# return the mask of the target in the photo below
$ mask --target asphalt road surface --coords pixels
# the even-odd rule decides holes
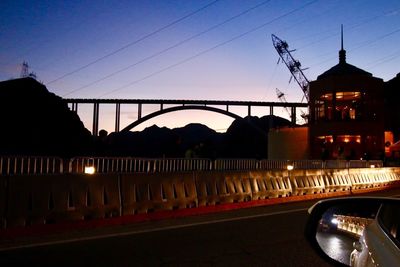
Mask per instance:
[[[110,226],[99,229],[83,230],[49,236],[22,238],[15,240],[0,243],[0,266],[330,266],[313,251],[305,239],[303,233],[307,217],[307,210],[315,201],[295,203],[245,209],[205,215],[120,226]],[[371,194],[389,196],[400,195],[400,189]]]

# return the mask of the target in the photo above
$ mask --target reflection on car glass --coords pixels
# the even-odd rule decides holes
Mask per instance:
[[[400,228],[399,230],[400,222],[400,209],[399,205],[392,204],[388,203],[382,205],[380,210],[379,211],[378,221],[382,228],[391,238],[396,244],[396,246],[400,247]]]

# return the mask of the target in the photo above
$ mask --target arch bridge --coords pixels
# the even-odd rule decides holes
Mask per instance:
[[[93,104],[93,117],[92,134],[96,136],[98,135],[99,117],[100,105],[105,105],[110,104],[115,105],[115,132],[128,131],[140,124],[148,120],[157,116],[171,112],[183,110],[204,110],[219,113],[236,119],[243,118],[239,115],[230,111],[230,107],[235,106],[242,106],[247,107],[247,115],[251,117],[251,111],[252,107],[264,107],[269,108],[269,115],[274,115],[274,107],[279,107],[290,108],[291,112],[291,121],[294,125],[296,122],[296,108],[307,108],[309,104],[303,103],[293,103],[250,101],[235,101],[213,100],[185,100],[135,99],[74,99],[70,98],[64,100],[72,110],[77,113],[79,104]],[[137,105],[137,120],[133,122],[121,130],[120,127],[121,105]],[[144,116],[142,113],[144,105],[158,105],[160,109]],[[167,105],[170,107],[165,107]]]

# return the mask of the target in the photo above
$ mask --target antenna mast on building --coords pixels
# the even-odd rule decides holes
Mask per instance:
[[[305,76],[301,67],[301,63],[297,60],[295,60],[291,54],[294,50],[289,50],[289,46],[286,41],[283,41],[276,36],[277,35],[272,34],[272,42],[280,57],[285,64],[287,66],[293,77],[299,85],[303,92],[302,102],[304,98],[305,98],[309,104],[309,81]]]

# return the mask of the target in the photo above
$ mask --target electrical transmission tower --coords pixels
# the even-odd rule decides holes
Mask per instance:
[[[29,73],[29,66],[27,62],[25,60],[22,64],[21,69],[20,78],[24,78],[28,77]]]
[[[37,79],[37,76],[35,72],[29,72],[29,66],[27,62],[25,61],[23,61],[21,68],[20,78],[25,78],[29,77],[35,79]]]
[[[280,101],[280,102],[285,103],[287,103],[287,101],[285,97],[285,94],[282,92],[277,88],[276,87],[276,92],[277,96]],[[290,110],[289,112],[289,108],[288,107],[284,107],[289,116],[289,118],[292,116]]]
[[[294,50],[289,50],[289,46],[286,41],[283,41],[276,36],[277,35],[272,34],[272,40],[273,44],[279,55],[281,60],[285,63],[291,73],[293,77],[299,85],[303,92],[302,102],[305,98],[309,104],[309,81],[305,76],[301,67],[301,63],[297,60],[295,60],[291,54]]]

